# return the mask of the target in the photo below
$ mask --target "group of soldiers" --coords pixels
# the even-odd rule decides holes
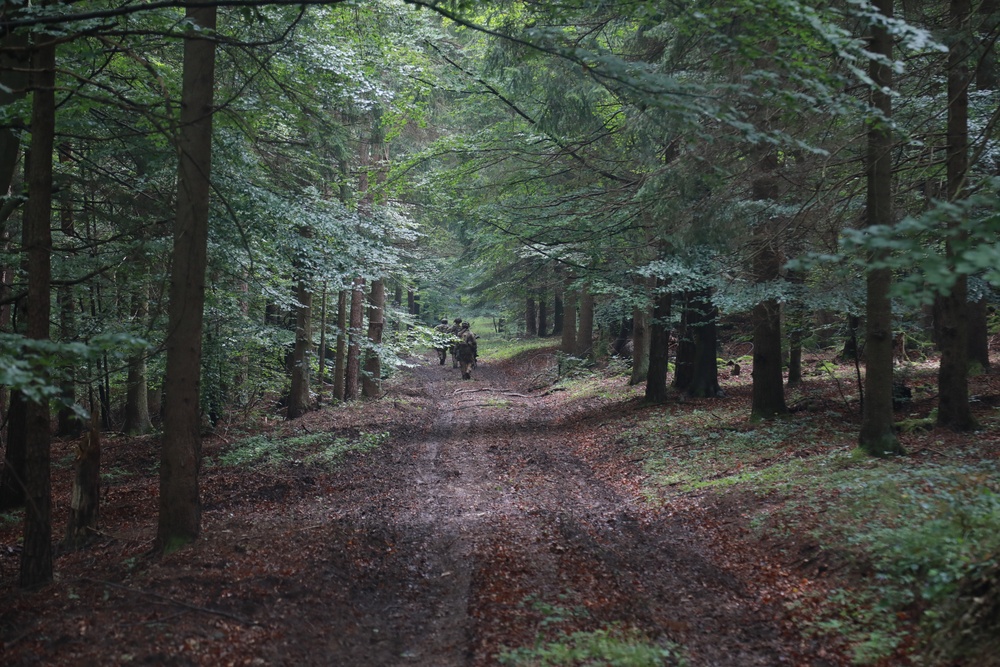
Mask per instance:
[[[476,364],[477,354],[477,346],[476,335],[471,331],[469,322],[457,317],[451,325],[445,317],[434,329],[440,334],[437,338],[437,342],[444,345],[434,347],[438,354],[440,365],[444,365],[450,350],[452,358],[452,368],[461,368],[462,379],[471,379],[471,373]]]

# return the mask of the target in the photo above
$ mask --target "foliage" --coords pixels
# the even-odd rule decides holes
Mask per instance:
[[[236,443],[226,452],[218,457],[219,464],[227,466],[280,465],[295,463],[328,467],[335,464],[349,453],[364,453],[383,445],[389,438],[388,432],[372,433],[361,432],[355,437],[338,437],[331,433],[316,433],[298,436],[279,438],[266,434],[251,436]]]
[[[500,664],[518,667],[552,667],[580,665],[605,665],[609,667],[657,667],[669,665],[683,666],[685,662],[677,646],[669,642],[652,643],[639,630],[616,624],[590,631],[565,632],[558,625],[588,614],[584,608],[568,609],[562,606],[550,604],[538,598],[533,597],[526,600],[534,612],[542,615],[539,622],[535,645],[504,650],[496,657]]]

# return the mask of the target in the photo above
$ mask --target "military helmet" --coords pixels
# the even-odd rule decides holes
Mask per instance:
[[[455,318],[454,323],[457,324],[461,324],[463,320],[459,317],[460,318]]]
[[[466,321],[461,323],[461,328],[463,329],[467,329],[470,327],[470,323]]]
[[[441,324],[447,324],[448,322],[447,318],[441,318],[440,321]]]

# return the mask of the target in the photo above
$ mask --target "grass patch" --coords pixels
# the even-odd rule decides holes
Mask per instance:
[[[587,665],[614,667],[654,667],[683,666],[685,661],[678,647],[669,641],[653,642],[637,629],[614,623],[596,629],[571,631],[561,627],[571,623],[589,620],[589,613],[582,607],[569,608],[548,603],[532,595],[521,604],[541,616],[538,624],[535,642],[530,646],[511,648],[504,647],[496,657],[500,664],[515,667],[553,667]]]
[[[346,454],[350,452],[365,452],[384,444],[389,438],[389,432],[371,433],[363,432],[352,438],[338,437],[330,433],[318,433],[282,438],[272,435],[264,434],[251,436],[237,442],[226,452],[217,458],[220,465],[229,466],[279,465],[291,462],[301,462],[314,465],[327,466],[334,464]]]

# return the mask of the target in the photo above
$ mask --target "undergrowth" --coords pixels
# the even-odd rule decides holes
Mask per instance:
[[[316,433],[282,438],[274,434],[262,434],[251,436],[237,442],[226,452],[218,457],[218,463],[225,466],[277,465],[291,462],[298,462],[325,467],[333,465],[349,452],[365,452],[384,444],[389,438],[388,432],[368,433],[363,432],[352,438],[338,437],[331,433]]]
[[[748,526],[763,538],[814,544],[819,551],[835,555],[846,584],[789,602],[790,607],[810,610],[800,615],[803,634],[834,636],[849,644],[854,664],[885,664],[903,656],[919,665],[949,664],[955,655],[942,650],[942,637],[963,635],[955,650],[968,652],[970,641],[993,647],[1000,618],[1000,594],[993,574],[1000,568],[1000,463],[967,451],[952,451],[946,458],[931,445],[906,458],[871,460],[856,448],[856,426],[814,415],[810,418],[768,422],[752,429],[746,422],[745,405],[722,402],[709,408],[674,406],[657,409],[618,436],[635,457],[644,460],[647,498],[662,505],[683,494],[746,494],[771,500],[749,508]],[[974,603],[983,608],[979,615],[993,621],[992,629],[958,627]]]
[[[585,608],[571,608],[551,604],[531,595],[522,604],[541,616],[537,624],[536,636],[533,645],[515,648],[504,647],[496,657],[500,664],[515,667],[552,667],[586,665],[613,667],[682,667],[686,664],[680,649],[670,641],[654,642],[637,629],[616,623],[592,630],[568,632],[558,626],[589,615]]]

